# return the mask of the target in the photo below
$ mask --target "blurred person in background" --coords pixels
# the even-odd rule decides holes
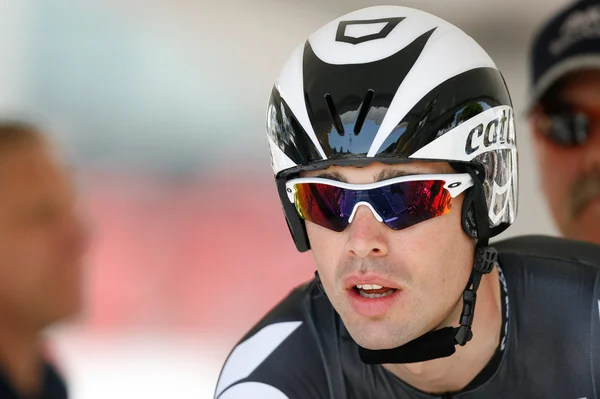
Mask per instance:
[[[0,121],[0,381],[0,399],[30,398],[59,399],[68,397],[64,381],[45,358],[41,340],[41,333],[46,327],[76,314],[82,305],[82,260],[88,243],[86,230],[78,209],[75,189],[68,171],[47,139],[34,127],[21,123]]]
[[[555,223],[563,235],[570,238],[600,243],[600,3],[596,0],[586,0],[570,4],[568,8],[562,10],[541,27],[532,44],[530,73],[532,84],[532,101],[529,115],[530,129],[533,135],[542,187]]]
[[[490,240],[515,222],[518,196],[517,148],[512,103],[504,78],[484,49],[457,27],[428,13],[403,7],[385,6],[364,9],[342,16],[315,32],[291,54],[273,88],[267,112],[267,130],[276,184],[290,232],[299,252],[311,250],[318,271],[313,280],[297,288],[242,338],[222,368],[215,394],[218,399],[391,398],[416,399],[459,397],[465,399],[512,398],[600,398],[600,246],[550,237],[521,237],[489,244]],[[256,295],[271,288],[268,283],[256,288]],[[251,191],[239,194],[251,198]]]

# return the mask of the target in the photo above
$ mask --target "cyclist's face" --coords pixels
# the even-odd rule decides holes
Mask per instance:
[[[462,229],[461,222],[462,195],[453,199],[450,213],[417,224],[402,230],[395,231],[378,221],[367,206],[360,206],[351,224],[342,232],[336,232],[306,221],[308,236],[320,276],[327,295],[353,338],[359,345],[371,349],[389,348],[401,345],[439,326],[446,325],[457,325],[460,312],[458,304],[469,277],[473,264],[474,242]],[[341,167],[331,167],[325,171],[308,172],[303,176],[336,175],[351,183],[373,183],[385,170],[388,177],[400,172],[416,174],[455,173],[448,163],[414,163],[399,165],[372,164],[364,168]],[[357,283],[363,286],[362,290],[356,288]]]
[[[557,99],[564,105],[564,112],[584,112],[589,118],[589,127],[587,140],[583,144],[574,146],[565,146],[553,142],[540,131],[535,121],[538,116],[535,111],[530,121],[537,155],[542,187],[555,222],[562,233],[568,237],[600,243],[600,70],[582,72],[572,75],[564,81],[564,86]]]

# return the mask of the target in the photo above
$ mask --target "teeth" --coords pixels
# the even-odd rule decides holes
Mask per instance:
[[[361,290],[372,290],[381,289],[384,287],[376,284],[366,284],[360,285],[356,285],[356,287]]]
[[[365,292],[361,290],[359,291],[359,295],[366,298],[372,299],[384,297],[388,296],[394,293],[394,290],[392,289],[382,294],[370,294]]]

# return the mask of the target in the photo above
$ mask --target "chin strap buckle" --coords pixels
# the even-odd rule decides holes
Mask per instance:
[[[471,329],[474,314],[474,310],[476,302],[476,294],[473,289],[467,288],[463,293],[463,307],[460,320],[460,327],[456,329],[455,340],[457,344],[463,346],[469,341],[470,341],[473,335]]]
[[[497,260],[498,254],[495,248],[488,246],[477,246],[475,253],[474,267],[467,287],[463,293],[463,307],[460,319],[460,327],[455,329],[455,342],[459,345],[463,346],[472,339],[473,334],[471,329],[474,315],[474,311],[477,297],[476,292],[480,283],[482,275],[490,273],[497,264]]]
[[[491,272],[497,263],[498,254],[496,249],[492,247],[486,246],[478,246],[476,249],[475,255],[474,270],[478,272],[483,274],[487,274]]]

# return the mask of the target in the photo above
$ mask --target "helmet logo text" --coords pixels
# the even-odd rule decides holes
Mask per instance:
[[[515,133],[512,127],[512,111],[503,110],[502,116],[490,120],[487,124],[481,123],[476,126],[468,133],[465,145],[465,151],[467,155],[469,155],[479,150],[482,145],[485,149],[501,144],[515,145]]]

